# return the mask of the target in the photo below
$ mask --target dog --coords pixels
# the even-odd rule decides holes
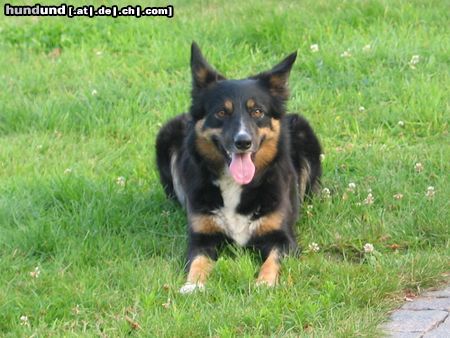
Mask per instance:
[[[295,51],[270,70],[239,80],[227,79],[213,68],[205,59],[197,45],[194,41],[191,47],[192,99],[189,113],[182,114],[172,119],[159,130],[156,142],[156,160],[161,182],[167,196],[177,201],[186,209],[188,222],[187,279],[180,293],[189,293],[203,288],[218,254],[218,248],[225,243],[232,243],[259,251],[263,260],[256,284],[277,285],[282,257],[298,250],[294,226],[298,218],[300,204],[306,194],[317,191],[322,170],[320,161],[321,147],[318,139],[307,121],[299,115],[286,113],[286,104],[289,95],[288,84],[289,74],[297,56]]]

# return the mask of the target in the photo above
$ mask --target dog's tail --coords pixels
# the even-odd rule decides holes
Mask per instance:
[[[298,180],[300,196],[302,201],[305,195],[315,192],[319,189],[319,180],[322,173],[320,155],[322,151],[319,141],[309,123],[301,116],[294,114],[287,114],[286,117],[287,123],[290,133],[291,158],[298,175],[299,180]]]
[[[156,143],[156,160],[161,182],[164,188],[166,195],[170,198],[178,201],[183,204],[180,200],[179,192],[176,191],[178,184],[179,183],[175,181],[179,178],[173,176],[175,161],[180,152],[186,133],[187,125],[189,118],[187,114],[183,114],[176,117],[171,120],[162,127],[157,136]]]

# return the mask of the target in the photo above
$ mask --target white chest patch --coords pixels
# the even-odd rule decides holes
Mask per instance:
[[[254,232],[260,225],[260,220],[252,221],[250,216],[242,215],[237,213],[236,209],[240,202],[242,189],[226,171],[216,183],[220,188],[224,204],[224,206],[214,212],[215,216],[214,217],[217,224],[224,232],[238,244],[242,246],[246,244]]]

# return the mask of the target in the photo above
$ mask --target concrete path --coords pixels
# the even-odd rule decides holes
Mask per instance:
[[[393,312],[389,322],[385,323],[382,327],[388,337],[399,338],[417,338],[421,337],[428,338],[450,338],[450,286],[445,289],[438,291],[430,291],[406,303],[399,309]]]

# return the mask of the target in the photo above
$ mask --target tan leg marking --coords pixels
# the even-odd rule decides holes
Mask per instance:
[[[191,263],[186,283],[180,288],[179,292],[182,294],[190,294],[200,290],[200,291],[204,289],[204,285],[213,267],[213,261],[205,255],[197,255]]]
[[[280,269],[279,256],[277,249],[273,249],[261,267],[257,280],[257,284],[264,284],[270,286],[275,286],[277,283]]]
[[[198,255],[200,256],[195,257],[191,263],[187,279],[188,283],[198,284],[202,285],[206,282],[207,278],[213,267],[213,263],[211,259],[203,255]]]
[[[281,228],[284,217],[283,213],[279,211],[276,211],[272,213],[262,217],[260,220],[260,224],[256,231],[256,234],[260,236],[275,230],[277,230]]]
[[[219,227],[213,217],[208,215],[190,215],[190,223],[192,227],[192,229],[196,232],[208,234],[222,232],[221,228]]]

